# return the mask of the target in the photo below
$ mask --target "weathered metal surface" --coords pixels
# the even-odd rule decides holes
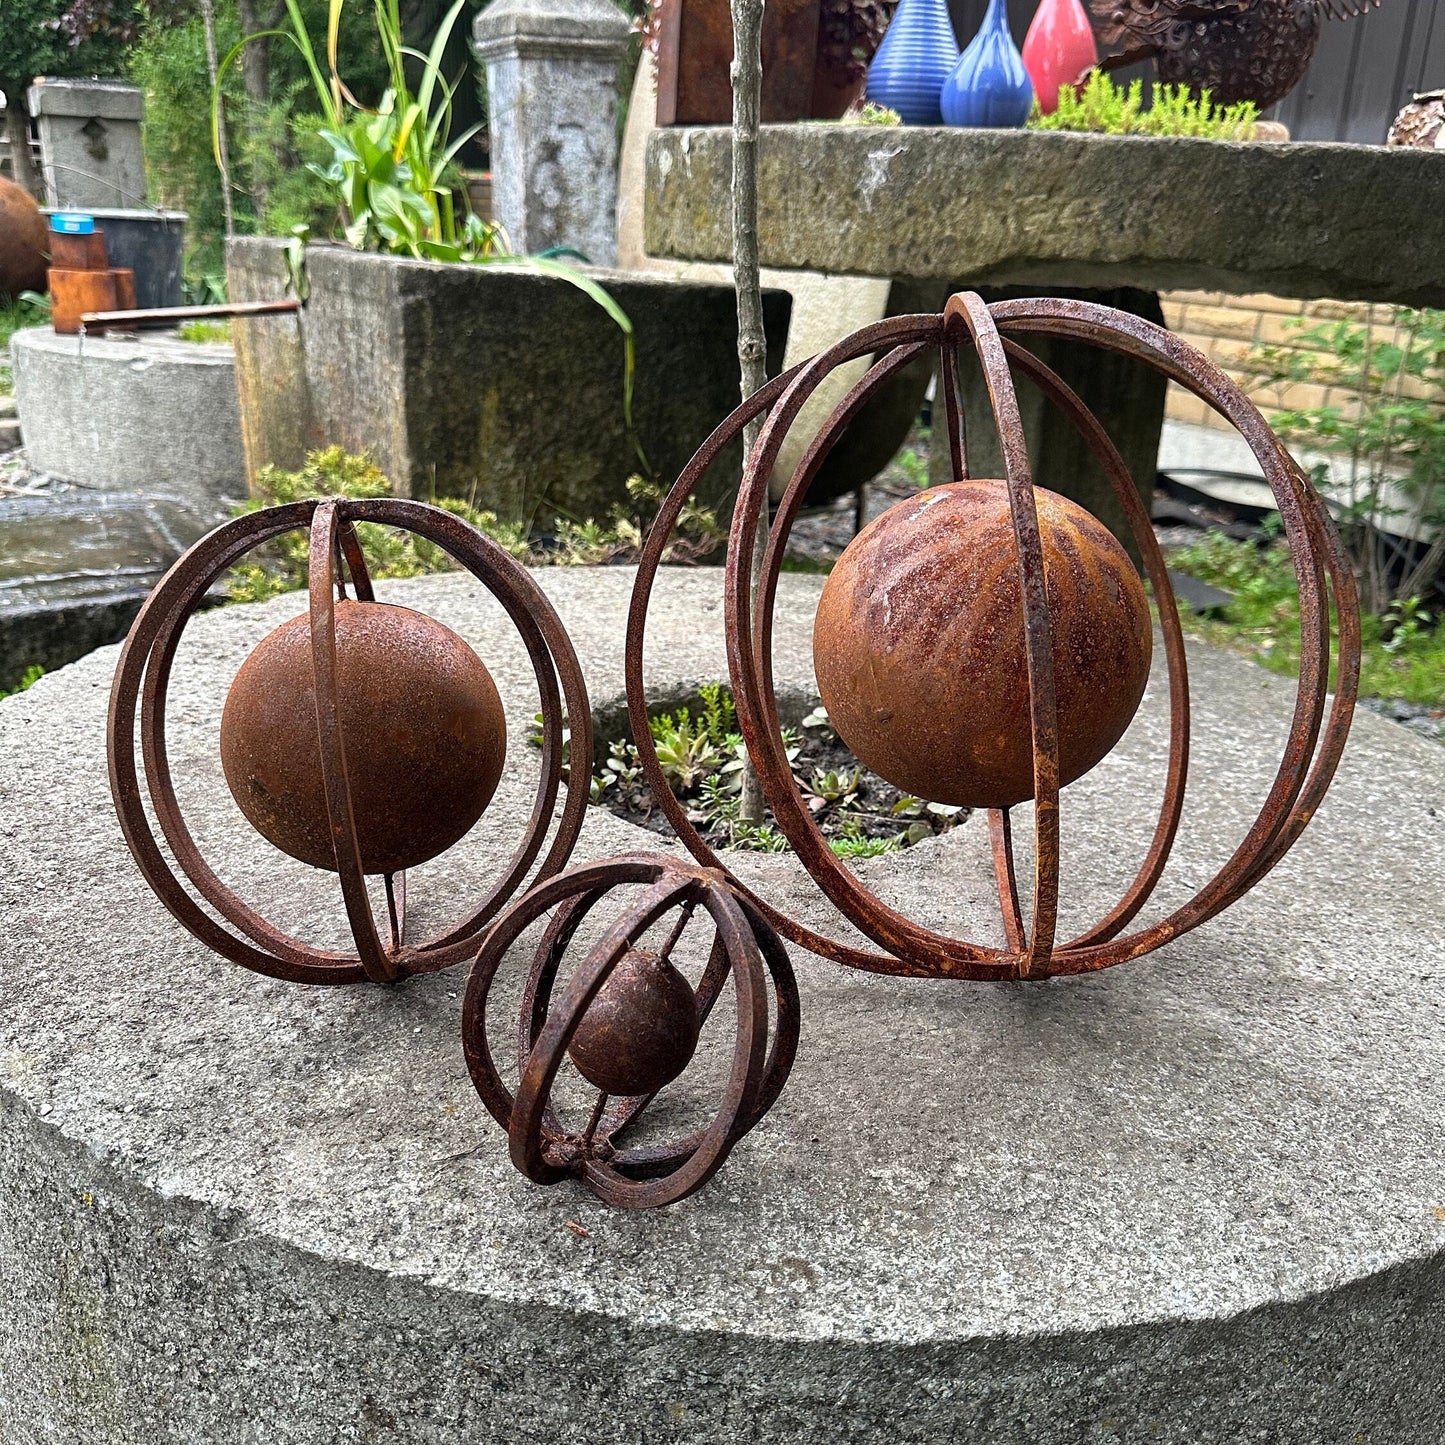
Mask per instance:
[[[88,329],[102,330],[109,328],[131,330],[155,328],[168,328],[187,320],[220,320],[238,318],[251,318],[275,314],[294,314],[300,311],[302,303],[293,298],[258,302],[235,302],[222,304],[87,312],[81,316],[81,324]]]
[[[787,951],[758,908],[719,873],[661,856],[635,855],[583,866],[534,888],[505,912],[487,935],[467,987],[463,1016],[463,1040],[468,1067],[483,1104],[508,1134],[512,1160],[527,1177],[542,1185],[576,1177],[608,1204],[637,1209],[673,1203],[695,1192],[718,1171],[732,1148],[774,1105],[791,1070],[799,1036],[799,999]],[[566,1054],[647,931],[675,912],[678,917],[659,953],[665,959],[699,912],[710,919],[714,932],[708,961],[695,991],[689,990],[698,1024],[705,1025],[729,977],[736,993],[736,1037],[723,1098],[712,1123],[680,1139],[652,1145],[626,1145],[619,1138],[652,1102],[652,1091],[619,1097],[602,1091],[582,1128],[565,1126],[551,1105],[552,1090]],[[497,973],[509,949],[533,923],[556,908],[534,956],[520,1010],[518,1087],[515,1095],[503,1081],[487,1039],[487,1006]],[[559,998],[553,999],[559,970],[578,927],[603,899],[629,884],[647,890],[613,922],[571,973]],[[657,1002],[654,989],[628,990],[623,1006],[635,1016],[624,1023],[611,1008],[603,1030],[647,1033],[646,1011]]]
[[[502,702],[490,674],[472,649],[450,629],[411,609],[346,599],[333,608],[342,740],[364,873],[387,874],[418,866],[454,846],[480,818],[495,791],[506,755],[506,725]],[[301,616],[275,629],[246,659],[232,684],[222,716],[220,742],[223,768],[235,800],[254,827],[279,849],[316,868],[335,869],[335,859],[316,725],[316,681],[310,617]]]
[[[633,1096],[656,1092],[683,1073],[695,1054],[699,1030],[693,989],[672,962],[667,947],[658,952],[637,948],[629,949],[587,1009],[568,1047],[568,1055],[587,1081],[610,1095]]]
[[[834,727],[861,761],[905,792],[931,801],[977,808],[1007,808],[1034,796],[1033,752],[1029,737],[1029,690],[1017,555],[1006,487],[999,481],[967,481],[923,491],[894,505],[856,537],[833,568],[820,601],[813,635],[818,686]],[[1083,775],[1111,750],[1131,721],[1148,679],[1153,632],[1144,588],[1127,554],[1103,525],[1070,501],[1041,488],[1035,492],[1048,588],[1048,611],[1055,644],[1061,787]]]
[[[1124,48],[1104,60],[1102,69],[1111,69],[1153,58],[1161,81],[1209,91],[1215,103],[1226,106],[1249,100],[1262,110],[1280,102],[1304,78],[1318,45],[1324,19],[1351,19],[1379,5],[1378,0],[1182,0],[1093,0],[1092,10],[1105,46]]]
[[[878,972],[929,977],[1001,979],[1085,972],[1137,958],[1197,926],[1242,896],[1280,860],[1318,808],[1346,742],[1358,683],[1359,619],[1353,579],[1327,508],[1242,391],[1200,353],[1143,319],[1082,301],[1051,299],[985,303],[963,293],[942,314],[896,318],[864,329],[763,387],[721,425],[685,470],[661,510],[643,551],[629,616],[626,673],[633,730],[652,792],[685,845],[704,866],[725,869],[667,786],[647,726],[643,661],[648,603],[668,536],[693,489],[724,446],[757,416],[768,414],[744,476],[730,534],[725,594],[729,663],[741,727],[776,820],[823,892],[882,952],[859,948],[812,930],[749,894],[757,908],[786,938],[838,962]],[[1016,725],[1033,762],[1034,886],[1031,922],[1025,926],[1016,881],[1009,810],[995,809],[989,819],[1005,944],[999,949],[923,928],[884,904],[833,853],[795,785],[782,743],[771,669],[771,610],[788,538],[814,471],[868,396],[894,372],[930,346],[942,352],[946,426],[957,477],[966,478],[966,429],[953,380],[959,349],[973,347],[983,367],[1004,457],[1011,526],[1016,588],[1024,645],[1013,666],[1027,675],[1028,716]],[[1189,719],[1187,667],[1177,609],[1158,543],[1118,450],[1073,392],[1018,342],[1041,333],[1089,343],[1148,364],[1204,399],[1244,435],[1274,492],[1295,568],[1301,611],[1301,665],[1294,721],[1277,774],[1257,818],[1226,864],[1183,905],[1131,934],[1124,931],[1147,903],[1164,872],[1180,820],[1187,783]],[[1049,602],[1039,498],[1028,471],[1011,370],[1028,375],[1075,426],[1107,475],[1130,523],[1159,610],[1170,697],[1171,741],[1159,821],[1133,882],[1110,912],[1072,940],[1056,942],[1061,756],[1059,677],[1075,661],[1059,658]],[[767,483],[787,430],[823,377],[845,362],[871,354],[879,357],[818,433],[786,487],[768,531],[756,596],[749,584],[749,562],[767,502]],[[1326,696],[1332,601],[1338,632],[1338,678],[1333,701]]]
[[[367,978],[384,982],[452,966],[471,956],[491,921],[522,886],[541,856],[535,878],[550,878],[565,867],[585,816],[589,780],[581,768],[567,774],[565,805],[544,857],[564,768],[564,727],[579,756],[591,756],[591,715],[585,685],[574,651],[551,605],[523,568],[488,539],[454,516],[419,503],[386,498],[360,501],[305,501],[263,510],[222,525],[183,555],[151,594],[125,642],[113,687],[108,730],[111,788],[125,838],[147,881],[178,920],[216,952],[255,971],[296,982],[346,984]],[[462,920],[420,943],[405,941],[405,876],[399,871],[384,878],[388,914],[385,943],[377,927],[367,887],[368,865],[398,861],[372,852],[362,830],[371,820],[370,783],[397,760],[384,728],[357,735],[363,757],[348,758],[345,692],[353,683],[337,659],[337,613],[355,604],[337,601],[346,573],[359,604],[375,602],[353,526],[361,520],[405,528],[441,546],[493,594],[518,630],[536,674],[544,729],[540,773],[533,811],[516,850],[488,894]],[[166,703],[170,672],[183,629],[214,581],[252,550],[286,532],[310,528],[310,636],[315,729],[332,851],[328,865],[337,871],[356,952],[320,950],[275,928],[221,881],[201,853],[179,808],[167,754]],[[166,843],[189,889],[163,853],[145,806],[146,794]],[[219,920],[198,903],[196,893],[219,915]]]
[[[732,115],[733,22],[728,0],[664,0],[658,34],[658,93],[655,122],[661,126],[729,123]],[[766,123],[806,120],[811,116],[819,41],[819,0],[771,0],[765,10],[762,34],[761,119]]]

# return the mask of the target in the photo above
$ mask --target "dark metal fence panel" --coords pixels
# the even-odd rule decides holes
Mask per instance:
[[[1382,0],[1379,10],[1349,21],[1327,20],[1316,56],[1302,84],[1272,113],[1300,140],[1335,140],[1380,145],[1397,110],[1417,91],[1445,88],[1445,0]],[[960,42],[965,44],[981,23],[987,0],[948,0]],[[1009,14],[1015,38],[1021,43],[1038,0],[1009,0]],[[1121,79],[1143,72],[1130,68]]]
[[[1326,21],[1318,52],[1302,84],[1277,108],[1277,116],[1297,139],[1382,143],[1395,114],[1411,95],[1422,90],[1445,88],[1445,0],[1383,0],[1378,11],[1351,21]]]

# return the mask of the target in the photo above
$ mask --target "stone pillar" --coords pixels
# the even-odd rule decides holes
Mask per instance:
[[[598,265],[613,265],[616,259],[617,125],[616,75],[627,42],[629,24],[613,0],[495,0],[474,22],[474,52],[487,69],[495,216],[505,227],[517,252],[533,253],[558,245],[573,248]]]
[[[47,201],[50,207],[79,210],[146,207],[146,190],[141,135],[144,106],[143,92],[137,87],[110,80],[40,79],[29,89],[29,108],[37,120]]]

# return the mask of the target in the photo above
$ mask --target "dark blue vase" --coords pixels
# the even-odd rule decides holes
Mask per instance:
[[[868,71],[866,97],[871,102],[892,108],[909,125],[940,125],[943,120],[939,99],[945,83],[958,60],[959,53],[946,0],[901,0]]]
[[[945,84],[940,101],[944,120],[950,126],[1009,128],[1022,126],[1029,116],[1033,101],[1033,86],[1009,29],[1006,0],[991,0],[980,30],[964,51]]]

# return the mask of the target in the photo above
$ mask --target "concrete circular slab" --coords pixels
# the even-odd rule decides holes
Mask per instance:
[[[803,1048],[783,1100],[702,1194],[667,1212],[614,1214],[572,1184],[542,1191],[522,1180],[469,1085],[457,1040],[462,971],[386,988],[313,991],[257,978],[212,957],[161,910],[125,853],[107,794],[103,730],[115,650],[97,653],[0,705],[0,1200],[0,1436],[8,1442],[652,1441],[1419,1442],[1440,1438],[1445,1222],[1445,910],[1439,885],[1445,815],[1445,751],[1364,713],[1332,795],[1291,856],[1243,904],[1161,953],[1099,977],[1025,986],[949,985],[857,976],[793,951],[803,993]],[[302,605],[296,595],[195,620],[172,683],[172,758],[203,847],[256,901],[324,942],[340,912],[331,883],[246,836],[221,778],[214,741],[225,686],[252,645]],[[1275,770],[1293,686],[1231,656],[1194,648],[1194,796],[1161,903],[1185,897],[1229,854]],[[458,910],[509,843],[536,766],[524,738],[534,705],[522,652],[470,578],[384,584],[382,596],[429,610],[467,635],[492,669],[510,712],[511,751],[496,805],[456,855],[417,874],[418,925]],[[1065,894],[1076,922],[1113,900],[1152,830],[1165,742],[1156,688],[1114,757],[1063,794]],[[977,818],[937,841],[858,866],[880,892],[927,923],[994,937],[984,828]],[[664,693],[724,675],[718,572],[665,574],[650,635],[649,674]],[[600,712],[616,715],[629,569],[539,573],[574,638]],[[819,579],[790,577],[780,597],[778,677],[797,691],[811,686],[807,631]],[[791,857],[745,856],[738,870],[781,905],[838,927]],[[637,829],[594,809],[577,861],[638,846]]]

